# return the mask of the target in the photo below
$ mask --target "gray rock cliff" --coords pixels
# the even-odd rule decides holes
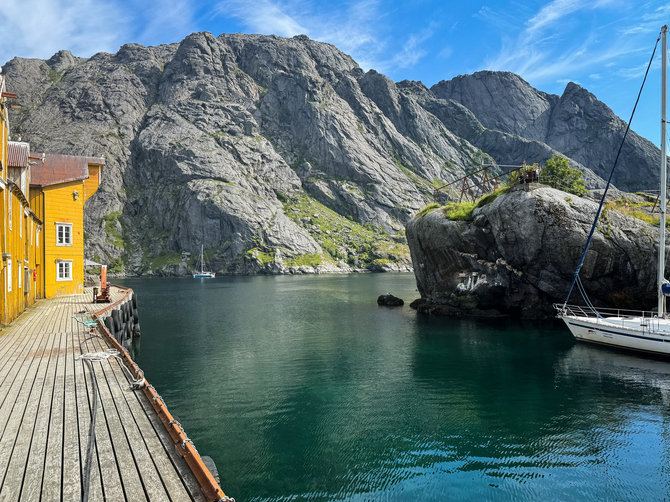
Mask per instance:
[[[452,181],[477,168],[485,158],[501,163],[542,162],[558,151],[570,157],[572,166],[583,170],[591,187],[601,186],[606,151],[619,134],[621,121],[583,89],[569,86],[562,97],[543,94],[512,74],[483,72],[441,83],[429,89],[419,82],[394,82],[373,70],[364,72],[353,59],[330,45],[299,36],[288,39],[274,36],[194,33],[179,43],[150,47],[127,43],[115,54],[99,53],[86,60],[62,50],[48,60],[14,58],[3,67],[10,91],[19,93],[22,108],[11,115],[12,135],[30,142],[35,151],[105,156],[107,163],[101,187],[85,208],[86,256],[112,264],[114,271],[135,274],[183,274],[192,269],[201,244],[206,247],[206,261],[219,273],[284,273],[330,271],[408,269],[410,263],[403,225],[432,198],[434,186]],[[648,165],[658,151],[637,137],[624,152],[630,175],[622,183],[653,174]]]

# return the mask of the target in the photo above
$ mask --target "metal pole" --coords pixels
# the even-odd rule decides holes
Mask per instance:
[[[658,273],[658,318],[665,318],[665,297],[662,291],[662,286],[664,282],[665,262],[666,211],[667,187],[666,123],[667,73],[667,25],[664,25],[661,30],[662,36],[662,61],[661,104],[661,140],[660,144],[661,154],[660,193],[660,219]]]

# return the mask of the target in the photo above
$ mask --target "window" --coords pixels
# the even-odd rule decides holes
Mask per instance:
[[[7,271],[6,273],[7,277],[7,291],[10,292],[12,291],[12,261],[11,259],[7,259],[7,263],[6,267]]]
[[[72,246],[72,223],[56,223],[56,246]]]
[[[57,281],[68,281],[72,280],[72,261],[61,261],[57,263]]]

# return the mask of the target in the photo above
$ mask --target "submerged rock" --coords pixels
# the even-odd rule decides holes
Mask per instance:
[[[530,191],[517,188],[499,196],[489,203],[474,210],[470,221],[451,221],[441,207],[411,220],[406,229],[421,301],[413,302],[413,307],[422,312],[455,315],[509,316],[527,318],[545,318],[553,315],[552,302],[564,302],[599,203],[587,198],[582,198],[542,185],[533,185]],[[657,229],[639,219],[608,208],[602,216],[580,275],[585,288],[595,305],[625,308],[642,308],[653,304],[655,296]]]
[[[382,306],[395,307],[404,305],[404,301],[401,299],[390,294],[385,295],[380,295],[377,300],[378,305]]]

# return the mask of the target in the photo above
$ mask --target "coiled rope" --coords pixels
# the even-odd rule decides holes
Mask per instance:
[[[597,316],[600,316],[593,306],[581,283],[579,276],[582,267],[599,219],[605,200],[608,191],[610,187],[612,178],[631,125],[638,104],[650,69],[653,61],[658,44],[661,38],[660,32],[655,44],[639,91],[630,117],[612,167],[590,232],[575,272],[571,286],[563,304],[563,308],[565,309],[576,284],[584,300],[589,308],[593,309]]]

